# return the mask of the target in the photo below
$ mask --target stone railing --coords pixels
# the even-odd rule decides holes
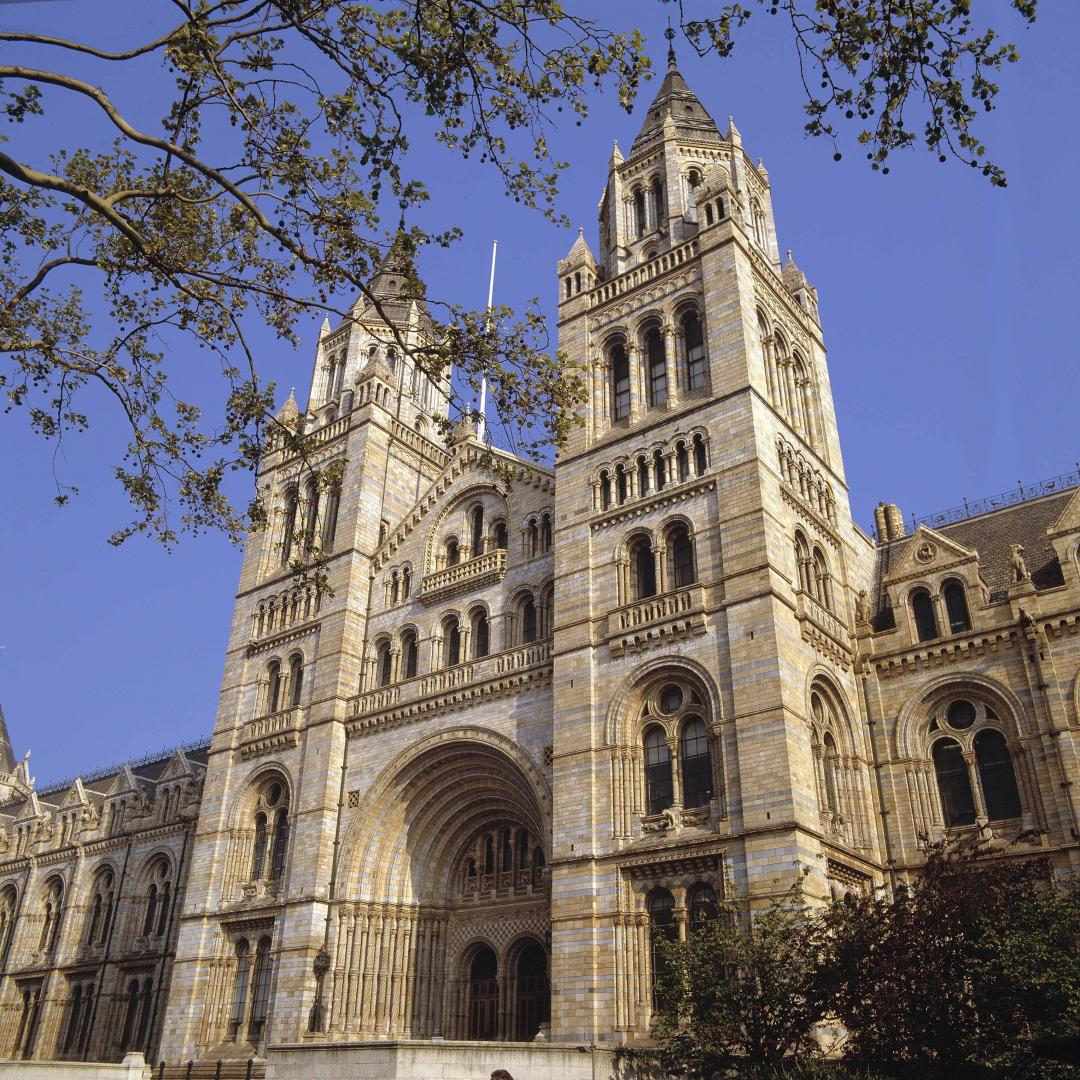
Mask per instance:
[[[301,446],[304,452],[309,453],[348,431],[350,426],[350,415],[344,415],[333,422],[315,431],[297,436],[301,441]],[[285,448],[286,438],[285,434],[279,430],[274,429],[266,437],[266,450],[269,452]]]
[[[354,715],[361,716],[376,714],[398,706],[405,706],[428,698],[455,692],[468,686],[485,682],[551,663],[551,642],[548,640],[529,644],[499,653],[480,658],[360,694],[352,702]]]
[[[304,706],[297,706],[256,718],[245,723],[241,736],[240,749],[242,757],[250,757],[270,752],[277,749],[295,745],[298,741],[305,710]]]
[[[668,638],[698,636],[706,631],[704,587],[700,585],[692,585],[641,600],[614,610],[608,616],[608,641],[612,652],[617,656],[628,648],[645,647]]]
[[[807,592],[800,590],[797,594],[797,617],[802,624],[809,623],[819,631],[823,633],[837,645],[846,652],[851,652],[851,633],[843,621]]]
[[[506,573],[506,549],[497,548],[479,556],[425,575],[420,583],[420,596],[423,601],[430,602],[500,580]]]
[[[398,419],[392,419],[392,432],[395,437],[419,454],[434,462],[441,468],[445,468],[450,461],[451,455],[427,437],[403,424]]]
[[[612,300],[643,283],[654,279],[685,264],[698,254],[698,243],[696,238],[665,252],[610,280],[599,284],[590,291],[589,298],[589,306],[594,307]]]

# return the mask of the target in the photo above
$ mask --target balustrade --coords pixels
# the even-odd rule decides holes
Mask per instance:
[[[421,579],[420,592],[421,599],[428,602],[499,580],[506,574],[506,549],[497,548],[479,556],[427,574]]]

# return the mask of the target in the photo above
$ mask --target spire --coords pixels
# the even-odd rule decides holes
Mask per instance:
[[[674,29],[670,25],[665,32],[668,43],[666,74],[657,94],[648,110],[644,121],[631,150],[631,156],[644,149],[645,145],[663,134],[665,120],[670,117],[674,123],[677,134],[683,137],[708,142],[722,142],[722,136],[714,121],[695,94],[690,89],[678,68],[673,42],[675,35]]]
[[[323,322],[319,332],[320,341],[325,336],[331,332],[331,326],[328,317],[324,316]]]
[[[14,772],[16,764],[3,710],[0,705],[0,773],[9,774]]]

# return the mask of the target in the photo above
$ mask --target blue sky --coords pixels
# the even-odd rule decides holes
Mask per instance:
[[[976,171],[915,151],[895,159],[888,177],[872,174],[847,132],[842,162],[833,162],[831,145],[805,139],[795,54],[780,20],[759,12],[729,60],[695,59],[684,43],[679,50],[681,70],[718,123],[733,113],[749,154],[763,158],[772,181],[779,238],[818,289],[854,517],[867,527],[878,499],[898,502],[906,515],[926,513],[1076,468],[1080,365],[1071,324],[1080,290],[1080,221],[1075,194],[1080,155],[1073,114],[1080,97],[1080,4],[1043,4],[1034,29],[1005,18],[1001,30],[1019,44],[1022,61],[1001,75],[1000,108],[979,122],[983,138],[1010,176],[1007,191],[994,190]],[[126,518],[124,500],[110,474],[122,433],[117,418],[101,411],[90,434],[68,438],[57,467],[82,493],[61,511],[52,505],[51,455],[18,412],[0,416],[5,511],[0,526],[4,592],[0,611],[0,696],[17,753],[33,747],[32,769],[42,783],[211,732],[241,552],[219,537],[184,539],[171,554],[138,538],[115,550],[105,540]],[[577,235],[503,199],[495,177],[422,144],[416,158],[432,185],[431,221],[462,225],[466,238],[449,252],[432,253],[421,266],[432,296],[480,307],[485,299],[491,241],[500,241],[495,301],[518,306],[535,295],[551,313],[556,295],[555,264]],[[550,133],[555,154],[573,162],[563,180],[561,207],[595,245],[596,210],[613,138],[629,148],[657,82],[645,86],[635,115],[627,118],[611,95],[598,98],[582,128],[568,123]],[[100,32],[100,3],[69,3],[0,6],[0,26],[39,27],[63,13],[66,30],[101,44],[116,44]],[[259,336],[260,361],[283,390],[306,394],[317,331],[314,321],[299,352],[265,334]],[[620,28],[641,27],[662,70],[666,11],[652,0],[591,5],[595,15]],[[113,2],[110,34],[146,35],[149,4]],[[49,134],[69,146],[83,137],[81,116],[53,112]],[[197,384],[203,373],[188,364],[183,377]]]

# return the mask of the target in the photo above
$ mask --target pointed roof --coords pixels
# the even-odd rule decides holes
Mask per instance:
[[[631,149],[631,157],[642,150],[646,144],[662,135],[665,121],[669,117],[673,121],[677,136],[688,139],[722,142],[723,137],[715,122],[688,85],[678,69],[674,49],[670,43],[675,33],[668,28],[669,43],[666,75],[657,94],[649,108],[642,126]]]
[[[563,267],[571,267],[575,265],[581,265],[596,266],[596,260],[584,236],[584,229],[579,226],[577,238],[565,257],[559,264],[559,273],[563,272]]]
[[[16,763],[2,707],[0,705],[0,773],[9,774],[14,772]]]

